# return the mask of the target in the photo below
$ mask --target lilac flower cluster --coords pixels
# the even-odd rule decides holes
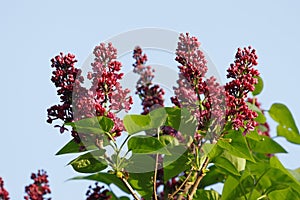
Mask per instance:
[[[192,37],[187,33],[185,34],[180,34],[178,45],[176,52],[176,61],[181,65],[177,67],[180,69],[179,79],[177,80],[178,87],[174,87],[175,96],[171,98],[172,102],[179,107],[183,107],[188,108],[193,115],[198,119],[198,130],[207,130],[211,126],[218,124],[224,120],[223,113],[223,88],[217,83],[215,78],[213,76],[206,80],[205,76],[208,70],[207,65],[207,60],[206,60],[203,52],[199,49],[200,43],[196,37]],[[197,134],[194,137],[199,138]]]
[[[110,42],[106,47],[104,43],[102,43],[94,48],[94,52],[95,58],[92,64],[92,72],[88,72],[87,78],[92,81],[92,85],[90,89],[86,91],[79,86],[76,89],[74,93],[79,95],[74,98],[76,115],[80,118],[88,117],[93,116],[105,116],[111,118],[114,122],[114,126],[111,132],[114,136],[119,136],[124,129],[122,121],[116,115],[119,111],[123,110],[127,111],[131,109],[131,104],[133,104],[132,98],[129,94],[129,89],[123,89],[119,81],[123,78],[123,73],[118,72],[121,70],[122,64],[116,60],[117,56],[117,51]]]
[[[48,181],[48,177],[45,171],[43,171],[39,170],[37,174],[32,173],[31,178],[31,179],[35,182],[25,187],[25,192],[28,194],[23,198],[26,200],[51,200],[51,198],[49,198],[43,197],[46,195],[51,193],[50,186],[49,188]]]
[[[58,89],[57,91],[57,95],[60,96],[61,104],[55,105],[47,109],[48,114],[48,118],[47,123],[51,123],[55,120],[61,120],[64,122],[71,122],[73,119],[72,102],[72,98],[73,86],[76,81],[83,81],[80,76],[81,70],[75,68],[75,64],[77,61],[74,55],[69,53],[70,54],[65,55],[61,52],[59,56],[58,54],[55,58],[51,59],[51,67],[54,68],[53,75],[51,80],[55,85]],[[54,127],[59,127],[62,134],[66,129],[67,130],[64,126],[56,125]],[[76,77],[79,76],[80,78]]]
[[[257,113],[249,109],[246,103],[247,93],[254,91],[254,86],[257,82],[257,78],[254,78],[259,75],[258,70],[252,68],[257,65],[257,58],[256,51],[250,47],[242,49],[239,48],[235,56],[235,60],[233,64],[231,64],[228,70],[227,78],[231,78],[231,81],[225,85],[226,95],[227,112],[226,110],[227,121],[231,121],[235,130],[242,128],[244,129],[244,134],[250,130],[254,130],[254,127],[258,125],[254,120],[257,116]]]
[[[96,181],[94,189],[93,187],[92,189],[92,186],[89,186],[89,189],[86,194],[87,198],[86,200],[108,200],[112,198],[112,196],[108,194],[109,190],[105,189],[106,190],[103,190],[104,186],[98,186],[98,184]]]
[[[0,199],[5,200],[9,200],[10,198],[9,199],[9,194],[5,188],[4,187],[4,180],[3,182],[2,177],[0,177]]]
[[[111,132],[113,137],[119,136],[124,129],[124,127],[121,119],[116,116],[116,113],[122,110],[128,111],[130,109],[133,102],[128,89],[123,89],[119,82],[124,75],[120,72],[122,64],[116,60],[117,56],[117,51],[110,42],[107,46],[102,42],[100,45],[96,46],[93,52],[95,57],[94,61],[92,64],[92,72],[87,73],[87,79],[91,80],[92,86],[88,89],[83,86],[84,78],[81,74],[81,70],[77,69],[74,65],[76,61],[74,55],[69,54],[65,57],[62,53],[51,60],[52,65],[55,69],[53,72],[52,82],[59,88],[58,93],[61,97],[62,105],[55,105],[48,109],[48,118],[47,122],[51,123],[55,120],[60,119],[65,123],[96,116],[105,116],[111,118],[114,122],[114,126]],[[72,129],[72,135],[77,142],[80,142],[80,134]],[[64,126],[55,125],[59,126],[62,134],[66,129]]]
[[[164,100],[163,95],[165,94],[164,90],[157,85],[158,84],[153,85],[152,81],[154,77],[154,74],[152,74],[156,71],[150,66],[145,66],[147,59],[147,58],[146,54],[143,54],[142,50],[139,46],[134,49],[133,58],[137,61],[132,65],[134,66],[134,70],[133,71],[139,75],[141,76],[137,82],[136,90],[137,88],[136,94],[138,94],[142,102],[143,110],[142,114],[148,114],[150,111],[155,109],[159,107],[163,107],[164,105]]]

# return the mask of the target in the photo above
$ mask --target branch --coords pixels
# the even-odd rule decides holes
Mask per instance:
[[[177,194],[186,183],[190,177],[192,173],[192,170],[191,170],[185,179],[182,183],[176,190],[177,191],[175,191],[167,198],[169,199],[173,199],[176,194]]]
[[[192,200],[193,199],[193,195],[194,195],[202,179],[205,175],[204,171],[203,173],[204,168],[205,170],[208,164],[209,164],[209,160],[207,156],[206,158],[203,165],[202,166],[200,170],[200,174],[198,175],[196,180],[193,186],[192,190],[190,194],[188,194],[188,200]]]
[[[133,189],[126,179],[122,176],[121,178],[120,176],[120,178],[124,184],[130,192],[134,198],[136,200],[140,200],[136,193],[135,193]]]
[[[157,152],[156,157],[155,164],[155,168],[153,180],[153,191],[154,199],[157,200],[158,200],[157,195],[157,186],[156,188],[157,184],[157,179],[158,163],[158,158],[159,154]],[[159,141],[160,128],[157,128],[157,138]]]
[[[154,199],[157,200],[158,200],[157,195],[157,186],[156,188],[157,182],[157,178],[158,164],[158,158],[159,154],[156,154],[155,168],[153,180],[153,189]]]
[[[187,182],[184,189],[183,193],[182,193],[178,196],[178,200],[182,200],[184,195],[187,194],[190,188],[193,184],[192,182]]]
[[[101,139],[96,138],[95,144],[98,149],[103,150],[104,149],[103,144],[103,140]],[[112,166],[114,164],[110,157],[108,156],[106,152],[104,153],[104,157]]]

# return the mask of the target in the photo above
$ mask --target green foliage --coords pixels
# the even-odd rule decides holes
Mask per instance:
[[[221,197],[216,191],[212,190],[204,190],[201,189],[197,190],[197,191],[193,199],[196,200],[220,200],[221,198]]]
[[[98,150],[91,152],[81,155],[75,159],[70,162],[69,165],[71,165],[75,171],[82,173],[93,173],[101,171],[107,168],[108,165],[107,164],[104,158],[102,157],[105,152],[105,150]]]
[[[278,123],[277,130],[277,135],[280,136],[285,137],[289,142],[297,144],[300,144],[300,136],[299,131],[297,127],[293,117],[289,109],[283,104],[278,103],[274,103],[269,110],[269,113],[273,120],[274,120]]]
[[[132,186],[140,195],[146,199],[151,199],[153,192],[153,183],[152,185],[151,181],[147,181],[152,179],[154,173],[153,170],[151,172],[137,173],[130,173],[130,177],[129,177],[128,181]]]
[[[245,159],[234,156],[225,151],[221,156],[215,158],[213,161],[215,165],[216,166],[221,169],[227,171],[228,174],[237,175],[235,176],[240,176],[240,171],[244,170],[245,169],[246,161]]]
[[[259,153],[267,153],[271,154],[276,153],[287,153],[285,149],[275,141],[269,137],[268,136],[260,135],[259,136],[257,132],[252,132],[246,135],[249,146],[252,151]]]
[[[132,173],[132,172],[136,173],[140,173],[153,171],[153,170],[155,167],[155,160],[151,155],[143,154],[136,154],[134,153],[126,162],[125,167],[126,171]]]
[[[175,108],[166,107],[165,110],[167,114],[167,117],[165,125],[168,126],[169,126],[180,132],[187,137],[189,136],[193,137],[198,125],[195,117],[185,108],[179,109],[181,108],[173,107]]]
[[[294,170],[289,170],[289,171],[294,178],[300,182],[300,168],[298,168]]]
[[[247,159],[247,160],[255,162],[249,148],[246,138],[243,136],[241,132],[235,131],[230,131],[229,133],[224,136],[224,139],[220,139],[217,144],[220,147],[225,151],[225,150],[229,153],[238,157]]]
[[[112,184],[116,185],[119,188],[123,191],[127,193],[129,193],[129,191],[120,179],[114,174],[109,173],[105,172],[100,172],[98,173],[86,176],[79,176],[69,179],[72,180],[88,180],[97,181],[105,184],[109,186]]]
[[[73,139],[67,143],[63,148],[58,151],[55,155],[60,155],[74,153],[78,153],[83,152],[83,151],[80,151],[80,147],[85,147],[85,151],[89,150],[93,150],[97,149],[96,145],[93,144],[87,145],[87,143],[83,144],[81,141],[79,144],[74,141],[74,139]]]
[[[274,195],[279,191],[283,191],[285,195],[298,197],[300,193],[300,184],[282,165],[278,159],[274,156],[267,161],[259,160],[255,163],[247,162],[246,169],[243,173],[241,177],[231,176],[231,175],[226,179],[222,193],[222,200],[237,199],[248,199],[250,200],[267,198],[276,200],[282,199],[282,195]]]
[[[99,134],[103,134],[110,131],[113,128],[114,124],[114,123],[110,118],[102,116],[98,116],[98,117],[87,118],[73,122],[65,123],[65,125],[73,127],[77,132],[82,133]]]
[[[255,121],[260,122],[258,123],[262,124],[266,122],[266,118],[262,112],[258,107],[251,103],[247,102],[246,101],[247,106],[252,110],[256,112],[258,115],[255,119]]]
[[[170,153],[164,145],[156,138],[149,136],[133,136],[135,137],[131,137],[128,142],[128,149],[132,151],[133,153],[146,154],[156,154],[154,153],[165,154],[170,155]]]
[[[254,78],[257,78],[258,82],[259,83],[255,84],[255,90],[251,93],[255,96],[261,93],[263,89],[264,83],[263,84],[263,80],[260,76],[258,76]]]
[[[166,107],[164,108],[159,108],[152,111],[146,115],[126,115],[123,120],[124,125],[127,131],[130,135],[149,130],[153,129],[157,129],[162,126],[170,126],[184,134],[193,136],[197,126],[196,120],[190,113],[187,109],[183,109]]]
[[[213,165],[208,168],[208,172],[204,177],[200,183],[199,188],[203,188],[217,183],[223,183],[225,180],[227,176],[228,175],[226,175],[228,171],[226,171],[221,168],[219,168],[214,165]]]
[[[189,161],[188,157],[188,153],[187,149],[181,146],[178,146],[173,148],[169,151],[172,152],[172,155],[167,155],[165,156],[163,161],[164,175],[164,181],[166,182],[170,179],[174,177],[184,171],[188,169],[188,161]]]
[[[300,198],[300,170],[286,170],[275,156],[269,157],[267,156],[276,153],[286,153],[285,149],[271,138],[260,134],[255,130],[245,135],[241,131],[229,130],[214,144],[207,142],[202,145],[202,150],[199,155],[202,164],[207,156],[212,165],[207,169],[193,199],[214,199],[218,200],[245,199],[250,200],[267,198],[277,200],[287,197],[293,199]],[[132,154],[129,158],[118,158],[118,153],[112,155],[111,160],[114,164],[122,161],[123,168],[128,174],[127,181],[144,199],[151,199],[153,192],[153,183],[149,180],[153,179],[155,164],[154,154],[163,154],[164,184],[173,177],[182,176],[182,172],[189,170],[194,158],[185,144],[181,144],[176,138],[168,135],[162,135],[158,138],[145,135],[136,135],[136,133],[152,130],[159,131],[161,126],[170,126],[178,130],[184,131],[189,138],[196,125],[194,118],[184,109],[174,108],[162,108],[151,112],[147,115],[127,115],[124,119],[125,126],[129,134],[127,143],[128,149]],[[90,151],[98,148],[91,142],[86,148],[89,152],[79,156],[69,163],[75,171],[82,173],[90,173],[91,175],[72,178],[93,180],[109,185],[114,184],[125,192],[131,193],[120,178],[116,176],[116,172],[108,173],[102,171],[109,166],[104,156],[105,150]],[[277,130],[284,129],[286,135],[282,135],[296,144],[299,133],[291,114],[283,104],[274,104],[269,111],[270,115],[278,124]],[[81,120],[72,124],[67,124],[77,129],[83,129],[95,134],[101,134],[110,131],[113,125],[108,118],[92,118]],[[83,143],[78,144],[71,140],[56,154],[80,153],[79,148]],[[224,184],[222,196],[213,190],[205,190],[204,188],[219,182]],[[266,119],[261,111],[252,104],[247,104],[251,109],[258,113],[257,122],[264,124]],[[117,199],[116,195],[112,193],[113,199]],[[181,123],[189,125],[184,127]],[[292,138],[294,133],[296,140]],[[278,135],[283,132],[278,131]]]
[[[149,114],[145,115],[127,115],[124,117],[123,122],[127,132],[131,135],[139,132],[153,129],[157,129],[163,125],[164,125],[167,117],[167,113],[166,113],[164,108],[160,108],[150,112]]]
[[[152,111],[147,115],[125,115],[124,120],[124,125],[129,135],[122,146],[126,143],[131,156],[127,158],[120,156],[120,150],[114,140],[106,143],[111,144],[115,151],[108,160],[104,155],[106,151],[98,148],[87,136],[85,142],[78,144],[73,140],[67,143],[56,155],[75,153],[80,153],[79,148],[85,146],[87,153],[80,155],[69,163],[76,172],[87,173],[91,175],[72,178],[73,180],[82,179],[98,181],[108,185],[114,184],[126,193],[133,193],[124,184],[124,180],[145,199],[151,199],[153,194],[153,170],[156,165],[155,154],[163,155],[164,184],[173,177],[180,176],[183,181],[191,167],[195,166],[194,162],[198,163],[197,168],[201,168],[207,158],[211,166],[204,171],[205,175],[192,199],[208,199],[218,200],[245,199],[250,200],[263,199],[280,200],[285,198],[300,199],[300,170],[286,170],[273,153],[286,153],[285,149],[270,137],[258,134],[258,130],[265,131],[262,125],[244,136],[242,130],[236,131],[231,129],[230,124],[226,124],[223,135],[218,139],[217,143],[211,143],[207,141],[201,146],[201,151],[192,154],[188,148],[193,144],[193,138],[197,125],[196,121],[186,109],[172,108],[160,108]],[[300,134],[291,113],[285,105],[276,103],[272,105],[269,111],[270,116],[278,123],[277,130],[277,135],[282,136],[292,143],[300,144]],[[112,138],[109,133],[114,125],[111,119],[104,117],[93,117],[66,124],[72,126],[75,130],[97,135],[106,135]],[[172,136],[163,134],[156,138],[149,135],[141,135],[136,133],[151,131],[159,134],[161,126],[169,126],[181,132],[186,139],[185,144]],[[253,104],[247,103],[248,107],[258,114],[256,121],[261,124],[266,123],[266,118],[260,109]],[[222,196],[213,190],[205,190],[205,188],[216,183],[224,183]],[[263,82],[259,82],[253,95],[260,93]],[[110,165],[113,169],[111,173],[103,172]],[[115,193],[111,193],[113,199],[118,199]],[[124,170],[120,172],[113,171],[117,169]],[[126,197],[120,197],[119,199],[129,199]]]

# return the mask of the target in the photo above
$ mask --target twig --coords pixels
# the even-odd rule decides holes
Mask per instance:
[[[103,150],[104,149],[103,144],[103,140],[101,139],[96,138],[96,142],[95,143],[96,147],[100,150]],[[106,151],[104,154],[104,158],[112,165],[113,165],[113,162],[107,154]]]
[[[193,183],[191,182],[187,182],[189,183],[186,183],[183,193],[182,193],[178,196],[178,200],[182,200],[185,193],[186,194],[187,194],[189,190]]]
[[[159,154],[156,154],[155,170],[154,172],[153,183],[153,189],[154,199],[157,200],[158,200],[157,195],[157,186],[156,188],[157,182],[157,178],[158,164],[158,158]]]
[[[176,194],[177,194],[186,183],[190,177],[192,173],[192,170],[191,170],[185,179],[182,183],[176,190],[177,191],[175,191],[167,198],[169,199],[173,199]]]
[[[130,192],[134,198],[136,200],[140,200],[136,193],[134,191],[132,187],[131,186],[124,177],[119,178],[121,179],[124,184]]]
[[[254,190],[258,184],[259,182],[262,178],[270,169],[269,167],[267,170],[263,172],[263,173],[257,180],[254,185],[254,186],[251,191],[248,199],[250,199]]]
[[[209,160],[207,156],[199,172],[201,173],[198,175],[196,180],[193,186],[190,194],[188,194],[188,200],[192,200],[195,193],[202,179],[205,175],[205,173],[203,171],[207,166],[209,162]]]
[[[157,186],[156,188],[157,184],[157,178],[158,164],[158,160],[159,154],[157,153],[156,155],[155,168],[153,180],[153,189],[154,199],[157,200],[158,200],[157,195]],[[160,128],[157,128],[157,138],[159,141]]]

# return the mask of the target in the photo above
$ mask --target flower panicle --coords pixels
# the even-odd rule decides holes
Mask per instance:
[[[70,53],[66,54],[60,53],[60,54],[51,59],[51,67],[54,68],[53,75],[51,80],[57,88],[57,95],[60,96],[61,104],[54,105],[47,109],[48,117],[47,122],[51,124],[53,121],[60,120],[64,122],[64,123],[73,121],[72,95],[75,83],[79,84],[83,82],[83,78],[81,75],[81,70],[75,67],[76,60],[74,55]],[[56,125],[54,126],[60,128],[60,132],[62,133],[69,130],[63,126],[65,125]]]
[[[51,193],[50,187],[49,185],[48,176],[45,171],[41,170],[37,170],[39,171],[35,174],[36,173],[32,173],[31,178],[33,181],[33,183],[25,187],[25,192],[28,194],[23,198],[26,200],[51,200],[51,198],[48,198],[44,196],[47,195]]]
[[[4,187],[4,182],[1,176],[0,178],[0,199],[5,200],[9,200],[10,198],[9,197],[9,193],[8,192]]]
[[[200,50],[200,43],[197,38],[186,33],[187,34],[180,34],[178,45],[176,51],[176,56],[175,60],[180,64],[178,67],[180,71],[178,80],[177,81],[178,87],[174,87],[175,96],[171,97],[171,100],[173,104],[179,107],[186,107],[196,118],[198,122],[198,130],[206,129],[210,126],[215,126],[223,120],[223,102],[224,100],[222,95],[224,95],[223,88],[217,81],[215,77],[206,78],[206,74],[208,70],[207,63],[204,52]],[[195,132],[197,139],[199,135]]]
[[[237,130],[241,128],[244,129],[244,134],[254,129],[259,124],[254,120],[257,116],[257,113],[249,108],[246,103],[248,101],[246,100],[248,93],[254,91],[255,85],[258,81],[256,77],[260,74],[258,70],[253,67],[258,66],[256,51],[250,46],[242,49],[239,47],[235,56],[235,61],[231,64],[227,71],[227,78],[232,80],[225,85],[227,110],[226,112],[227,120],[231,121],[235,130]]]
[[[48,110],[48,118],[47,122],[51,123],[56,120],[61,120],[63,123],[77,121],[86,118],[98,116],[105,116],[111,118],[114,122],[114,126],[111,131],[113,136],[119,136],[124,129],[122,121],[115,115],[122,110],[129,111],[133,102],[129,89],[123,89],[120,82],[124,74],[120,72],[122,65],[117,59],[117,51],[111,43],[101,43],[95,47],[93,52],[95,57],[93,63],[91,63],[92,68],[92,72],[88,72],[87,76],[87,80],[91,80],[92,85],[89,89],[84,86],[84,78],[81,74],[81,70],[75,67],[76,60],[73,54],[64,55],[63,52],[51,59],[52,67],[54,68],[52,81],[58,89],[58,94],[61,99],[61,104],[52,106]],[[80,142],[80,134],[73,129],[71,131],[75,141]],[[65,125],[55,125],[55,127],[59,127],[61,133],[69,130],[63,126]]]
[[[86,200],[107,200],[112,199],[112,195],[108,194],[109,192],[109,190],[108,189],[104,189],[104,186],[99,186],[97,181],[95,184],[95,187],[89,186],[89,190],[86,192],[86,196],[87,196]]]
[[[150,111],[159,107],[163,107],[164,105],[164,97],[165,91],[158,85],[153,83],[154,74],[155,70],[150,66],[146,66],[147,59],[147,55],[143,53],[142,48],[138,46],[134,48],[133,55],[134,60],[135,58],[135,63],[133,64],[134,70],[133,68],[133,72],[139,75],[140,77],[138,81],[137,82],[136,89],[136,93],[140,98],[142,102],[143,110],[142,114],[148,114]]]

